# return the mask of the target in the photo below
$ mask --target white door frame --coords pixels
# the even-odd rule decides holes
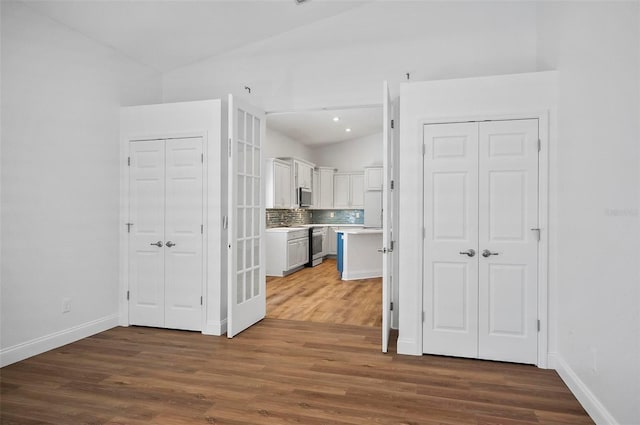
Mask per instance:
[[[119,325],[126,327],[130,325],[129,306],[127,295],[129,288],[129,238],[126,224],[129,220],[130,194],[129,187],[130,169],[128,165],[129,147],[130,142],[149,140],[195,138],[201,138],[203,146],[203,163],[202,167],[203,177],[203,220],[206,229],[208,213],[207,195],[208,191],[208,160],[208,140],[206,131],[193,131],[195,132],[161,133],[129,134],[122,137],[120,141],[120,218],[119,222],[120,250],[120,265],[119,269],[120,281],[118,293],[119,305]],[[208,253],[207,232],[203,231],[202,245],[203,256],[202,269],[202,294],[203,298],[201,322],[201,332],[205,332],[207,304],[207,263]]]
[[[539,154],[539,183],[538,224],[541,231],[540,243],[538,245],[538,315],[540,322],[540,330],[538,334],[537,361],[536,365],[541,368],[548,368],[548,336],[549,332],[548,299],[548,272],[549,262],[548,255],[550,234],[549,229],[549,185],[550,125],[550,110],[536,110],[529,112],[484,114],[449,117],[432,117],[419,120],[420,130],[420,140],[422,140],[423,126],[429,124],[490,121],[502,120],[539,119],[539,137],[541,144],[541,150]],[[420,328],[418,344],[421,350],[423,345],[422,334],[423,318],[419,317]],[[425,307],[422,303],[423,297],[423,285],[419,285],[419,298],[421,305],[420,312],[424,311]],[[424,181],[422,177],[420,186],[424,194]],[[423,177],[424,175],[424,160],[423,162]],[[424,217],[424,207],[421,215]],[[423,229],[426,224],[422,222]],[[424,274],[421,279],[424,281]]]

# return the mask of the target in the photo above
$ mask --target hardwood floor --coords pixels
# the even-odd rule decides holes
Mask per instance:
[[[339,280],[335,259],[328,259],[316,267],[303,269],[285,277],[267,277],[267,317],[279,319],[297,320],[326,323],[372,326],[380,327],[382,319],[381,302],[382,293],[381,284],[381,278],[346,281]]]
[[[232,339],[205,336],[198,333],[137,327],[116,328],[0,369],[0,423],[7,425],[150,424],[169,425],[192,424],[415,424],[512,424],[588,424],[592,422],[555,372],[530,366],[433,356],[412,357],[380,353],[380,328],[270,319],[266,319]]]

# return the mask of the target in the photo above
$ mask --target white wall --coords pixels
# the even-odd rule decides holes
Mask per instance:
[[[265,145],[264,158],[290,157],[294,157],[311,161],[312,152],[310,148],[300,142],[293,139],[277,131],[267,127],[266,132],[266,141]]]
[[[523,114],[522,117],[535,117],[537,113],[548,112],[551,119],[547,128],[541,127],[541,136],[546,129],[551,136],[551,148],[544,147],[542,154],[549,156],[551,165],[555,163],[554,147],[554,107],[556,100],[554,72],[487,77],[405,84],[401,85],[400,108],[399,184],[399,242],[397,250],[399,257],[399,326],[398,353],[418,355],[422,354],[422,319],[423,240],[421,229],[423,225],[423,161],[422,146],[423,142],[422,125],[427,120],[460,118],[465,119],[491,118],[497,115]],[[548,226],[541,215],[540,224],[543,239],[549,238],[549,246],[554,246],[553,221],[551,216]],[[544,313],[540,318],[552,334],[556,312],[550,311],[548,316]],[[549,299],[554,298],[554,284],[551,278],[549,284]],[[550,186],[555,184],[551,175]]]
[[[0,363],[4,365],[110,327],[117,325],[119,163],[118,129],[120,104],[158,101],[161,95],[160,78],[153,71],[135,64],[117,53],[33,12],[23,3],[2,2],[1,36],[2,82],[2,242],[1,277],[2,281]],[[62,302],[65,297],[71,298],[71,312],[62,314]]]
[[[638,2],[546,2],[539,5],[539,59],[541,68],[557,68],[559,80],[557,170],[558,239],[556,252],[558,304],[556,367],[597,423],[640,424],[640,326],[639,277],[640,227],[638,214],[640,185],[638,178],[640,147],[640,51],[640,14]]]
[[[120,223],[129,222],[129,203],[128,196],[129,168],[125,165],[129,150],[130,140],[138,138],[146,139],[151,138],[190,136],[204,136],[205,172],[206,195],[204,200],[206,209],[205,222],[205,249],[203,254],[206,267],[205,284],[203,289],[205,300],[205,316],[202,330],[204,334],[221,335],[226,331],[227,309],[227,248],[227,231],[223,230],[222,217],[227,214],[228,197],[228,179],[227,143],[221,142],[227,140],[227,104],[219,100],[136,106],[121,109],[120,135],[122,172],[120,177],[122,198],[120,214]],[[128,274],[128,243],[129,239],[124,227],[121,227],[121,274],[120,294],[125,294],[129,287]],[[122,296],[120,301],[120,324],[129,325],[128,304]]]
[[[163,93],[165,102],[222,97],[230,92],[268,111],[381,103],[380,84],[385,78],[397,92],[398,82],[405,80],[405,72],[410,72],[412,81],[533,71],[536,66],[536,11],[534,2],[444,2],[384,1],[369,3],[336,16],[308,25],[199,63],[167,73],[163,77]],[[244,86],[251,86],[251,94],[247,95]]]
[[[362,171],[364,167],[371,166],[382,166],[382,133],[372,135],[339,143],[319,146],[312,149],[312,162],[319,166],[327,166],[337,168],[339,172]]]

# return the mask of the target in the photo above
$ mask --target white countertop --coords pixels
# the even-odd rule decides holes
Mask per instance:
[[[274,228],[269,228],[265,230],[268,232],[280,233],[279,232],[285,233],[302,230],[306,230],[309,228],[307,227],[278,227]]]
[[[382,234],[383,230],[380,228],[362,228],[360,229],[348,229],[342,230],[340,231],[344,234],[356,235],[367,234]]]

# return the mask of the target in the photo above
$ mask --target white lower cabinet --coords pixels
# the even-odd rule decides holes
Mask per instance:
[[[290,272],[308,263],[309,255],[309,244],[308,229],[292,228],[278,228],[276,229],[267,229],[266,234],[266,248],[267,254],[266,271],[266,275],[271,276],[285,276]]]

